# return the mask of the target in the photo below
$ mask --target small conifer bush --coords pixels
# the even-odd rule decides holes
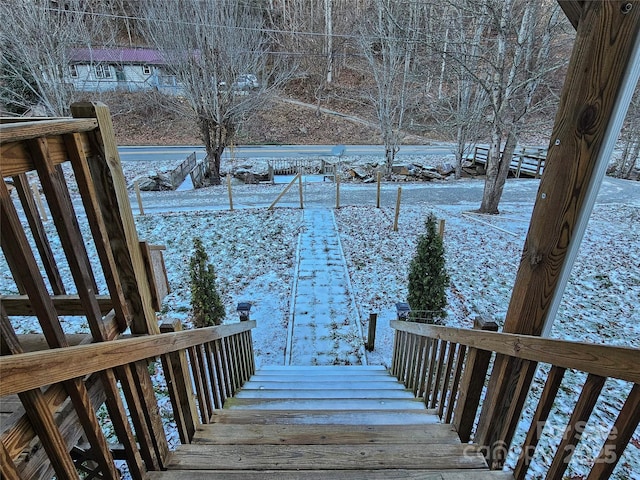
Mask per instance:
[[[410,265],[408,280],[408,302],[412,311],[410,316],[411,320],[422,323],[433,323],[446,316],[445,308],[447,304],[446,289],[449,283],[449,279],[445,266],[444,248],[442,238],[438,235],[435,216],[431,212],[425,221],[426,231],[418,239],[416,251]]]
[[[190,260],[189,270],[190,276],[191,298],[191,306],[193,323],[198,328],[206,327],[216,325],[220,325],[225,315],[225,310],[216,287],[216,277],[213,265],[208,262],[208,256],[204,249],[201,239],[196,237],[194,240],[194,252]]]

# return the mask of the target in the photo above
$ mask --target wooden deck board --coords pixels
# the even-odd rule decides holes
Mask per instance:
[[[352,410],[314,411],[312,416],[306,411],[250,410],[217,410],[212,416],[212,422],[219,423],[242,424],[323,424],[358,425],[416,425],[433,424],[439,422],[434,410],[424,410],[407,411],[401,410],[373,410],[361,412]]]
[[[512,473],[483,470],[442,470],[422,471],[399,469],[387,469],[385,470],[339,470],[295,471],[272,470],[258,471],[245,471],[241,472],[213,470],[207,471],[178,471],[152,472],[148,474],[150,480],[213,480],[222,478],[226,480],[514,480]]]
[[[407,443],[407,439],[416,444],[460,444],[459,437],[451,425],[441,424],[399,426],[395,425],[245,425],[223,424],[200,425],[193,439],[194,444],[220,445],[225,444],[250,444],[254,445],[265,444],[279,445],[288,444],[308,445],[329,444],[400,444]]]
[[[218,445],[206,447],[202,445],[181,445],[170,457],[167,469],[198,470],[257,470],[261,469],[308,470],[357,470],[366,467],[377,469],[416,469],[429,470],[452,469],[479,469],[486,468],[486,462],[476,447],[468,444],[448,445],[430,445],[407,443],[388,445]]]

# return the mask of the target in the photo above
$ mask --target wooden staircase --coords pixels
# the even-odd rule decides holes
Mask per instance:
[[[374,479],[513,479],[512,474],[489,471],[483,456],[475,446],[462,444],[452,426],[440,422],[434,410],[429,409],[381,366],[269,367],[259,370],[233,398],[226,399],[224,409],[214,412],[211,424],[199,426],[191,444],[179,446],[170,456],[166,472],[149,472],[149,478],[157,480],[226,478],[233,479]]]

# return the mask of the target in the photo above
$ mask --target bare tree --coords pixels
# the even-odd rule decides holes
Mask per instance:
[[[498,206],[519,136],[534,105],[536,91],[545,76],[564,65],[565,61],[549,62],[550,40],[554,31],[558,28],[558,6],[542,4],[537,0],[485,0],[483,10],[491,19],[493,52],[485,66],[486,78],[478,78],[489,95],[491,108],[490,121],[491,127],[486,179],[483,197],[479,212],[493,214],[499,213]],[[537,98],[541,103],[547,98]]]
[[[90,47],[93,41],[99,38],[97,33],[104,31],[101,18],[89,14],[94,3],[77,0],[66,0],[63,8],[52,2],[44,0],[7,0],[0,3],[0,22],[2,26],[0,33],[0,101],[7,109],[16,113],[22,113],[35,106],[40,107],[46,115],[61,116],[69,114],[69,106],[75,99],[75,93],[71,84],[67,82],[69,63],[74,47]]]
[[[146,34],[148,40],[160,50],[169,66],[167,74],[174,75],[186,101],[186,105],[175,101],[174,105],[185,107],[185,113],[195,117],[208,155],[211,183],[220,184],[220,170],[221,158],[225,148],[230,145],[240,124],[247,115],[264,105],[267,95],[280,87],[290,75],[290,70],[283,66],[281,56],[270,55],[270,50],[273,46],[263,27],[263,11],[255,4],[230,0],[185,0],[178,3],[143,0],[141,4],[141,15],[147,19]],[[252,75],[260,80],[254,84]]]
[[[370,95],[369,99],[375,109],[385,149],[386,174],[390,174],[395,157],[400,148],[404,118],[406,110],[412,73],[412,62],[417,41],[415,24],[416,18],[416,4],[403,4],[390,0],[375,0],[371,7],[372,13],[363,17],[360,40],[361,48],[375,83],[375,93]]]
[[[625,122],[619,138],[618,144],[622,151],[621,155],[619,156],[609,169],[609,173],[620,178],[629,179],[633,176],[634,170],[640,170],[640,88],[638,88],[633,96]]]

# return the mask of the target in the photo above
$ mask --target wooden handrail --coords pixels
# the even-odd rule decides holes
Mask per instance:
[[[85,119],[80,119],[64,118],[44,121],[40,120],[36,121],[29,121],[17,123],[6,123],[0,124],[0,144],[16,142],[41,137],[62,135],[70,133],[75,133],[95,130],[98,126],[97,120],[89,118]]]
[[[615,378],[635,383],[640,383],[640,366],[638,362],[638,349],[585,343],[523,335],[455,328],[395,320],[391,322],[391,328],[420,336],[458,343],[482,350],[491,351],[526,360],[551,364],[565,368],[574,369],[605,377]]]
[[[149,358],[181,350],[228,337],[250,330],[256,326],[255,320],[234,324],[133,338],[51,350],[13,355],[0,358],[0,370],[2,377],[0,384],[0,396],[10,395],[75,378]]]

